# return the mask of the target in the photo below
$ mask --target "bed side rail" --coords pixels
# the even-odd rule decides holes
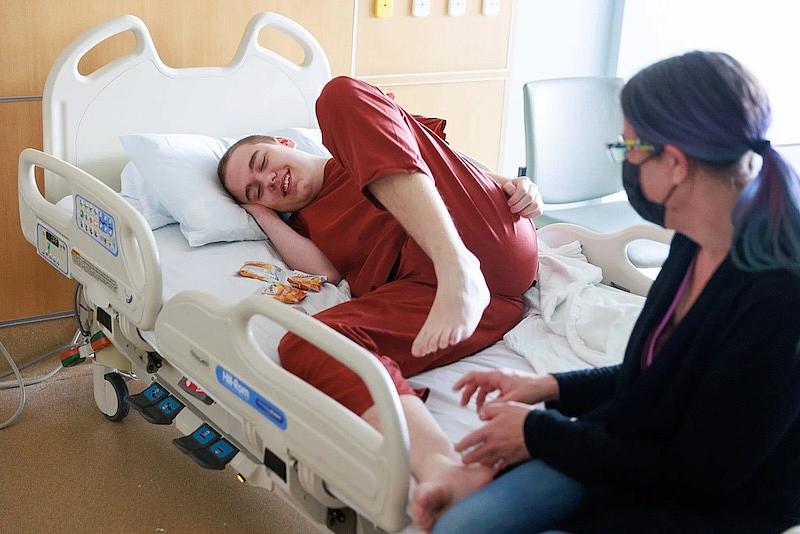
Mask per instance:
[[[632,264],[627,255],[627,247],[633,240],[645,239],[667,244],[671,242],[674,232],[654,225],[636,225],[611,234],[600,234],[577,225],[566,223],[553,223],[537,230],[538,237],[550,246],[555,247],[577,240],[581,243],[583,253],[589,262],[601,268],[603,273],[603,283],[627,290],[635,294],[646,296],[653,280],[646,276]]]
[[[152,329],[161,304],[162,292],[161,268],[153,234],[143,217],[114,191],[90,174],[58,158],[38,150],[27,148],[20,154],[18,173],[19,207],[21,228],[26,239],[37,248],[38,254],[65,275],[83,284],[90,301],[101,308],[111,307],[138,327],[147,330]],[[43,198],[37,186],[34,172],[36,166],[63,177],[69,194],[73,195],[73,214]]]
[[[409,438],[398,395],[386,371],[371,353],[317,320],[273,299],[257,296],[228,307],[215,298],[196,290],[177,294],[165,304],[158,318],[155,331],[159,351],[165,359],[201,385],[214,400],[243,417],[254,427],[271,453],[300,468],[312,470],[336,496],[385,530],[398,531],[407,523],[406,506],[410,477],[408,449]],[[250,327],[251,319],[258,316],[267,317],[324,350],[358,374],[367,386],[378,412],[382,433],[377,432],[359,417],[317,389],[285,370],[258,347]]]

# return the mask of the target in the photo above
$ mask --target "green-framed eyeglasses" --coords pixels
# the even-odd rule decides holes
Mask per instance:
[[[637,137],[635,138],[626,138],[622,135],[620,135],[615,142],[607,143],[606,145],[609,155],[613,161],[620,163],[626,160],[627,152],[630,150],[636,150],[646,152],[650,152],[655,151],[657,147],[653,144],[645,141]]]

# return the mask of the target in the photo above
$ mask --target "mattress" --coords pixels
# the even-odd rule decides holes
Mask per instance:
[[[237,275],[239,268],[247,261],[261,261],[284,266],[274,248],[266,241],[247,241],[211,244],[199,247],[190,247],[177,226],[173,224],[154,231],[162,267],[163,301],[167,301],[180,292],[188,290],[201,290],[230,305],[257,294],[265,287],[263,282]],[[503,367],[527,371],[533,370],[527,360],[507,347],[502,340],[473,355],[444,367],[433,369],[411,378],[409,382],[415,387],[428,387],[431,391],[426,404],[451,441],[458,441],[471,430],[481,425],[472,403],[466,407],[460,406],[460,394],[452,391],[452,387],[459,378],[468,372]],[[310,315],[350,299],[349,286],[344,281],[337,286],[326,284],[320,293],[309,293],[308,297],[294,307]],[[277,344],[287,330],[265,318],[256,316],[252,323],[252,332],[260,348],[277,362]],[[143,338],[158,350],[154,331],[141,332]]]

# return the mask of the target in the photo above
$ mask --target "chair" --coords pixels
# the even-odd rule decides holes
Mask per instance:
[[[601,233],[612,233],[634,225],[649,224],[635,212],[623,194],[621,200],[606,197],[622,192],[621,165],[608,157],[605,144],[616,139],[622,131],[623,121],[619,97],[623,82],[621,78],[603,77],[581,77],[534,81],[524,84],[524,102],[527,174],[538,186],[545,205],[543,215],[535,220],[538,227],[558,222],[573,223]],[[632,263],[639,268],[660,267],[667,255],[668,246],[650,241],[633,241],[626,251]]]

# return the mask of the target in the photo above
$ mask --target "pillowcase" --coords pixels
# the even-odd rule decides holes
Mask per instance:
[[[128,162],[123,169],[121,176],[121,196],[142,214],[152,230],[154,230],[166,225],[175,223],[175,220],[158,200],[158,197],[151,191],[149,186],[145,184],[140,174],[132,162]]]
[[[226,151],[238,139],[186,134],[137,134],[122,136],[120,140],[126,153],[141,176],[139,192],[142,205],[148,204],[157,213],[165,214],[180,223],[180,229],[192,247],[219,241],[233,241],[266,239],[254,219],[224,191],[216,175],[218,161]],[[316,155],[330,157],[329,153],[321,143],[321,133],[317,130],[293,128],[273,131],[267,134],[288,137],[297,142],[297,148]],[[125,188],[132,194],[136,192],[136,186],[131,183]],[[154,222],[161,222],[148,220],[152,227]],[[159,205],[163,208],[163,212],[159,212]]]

